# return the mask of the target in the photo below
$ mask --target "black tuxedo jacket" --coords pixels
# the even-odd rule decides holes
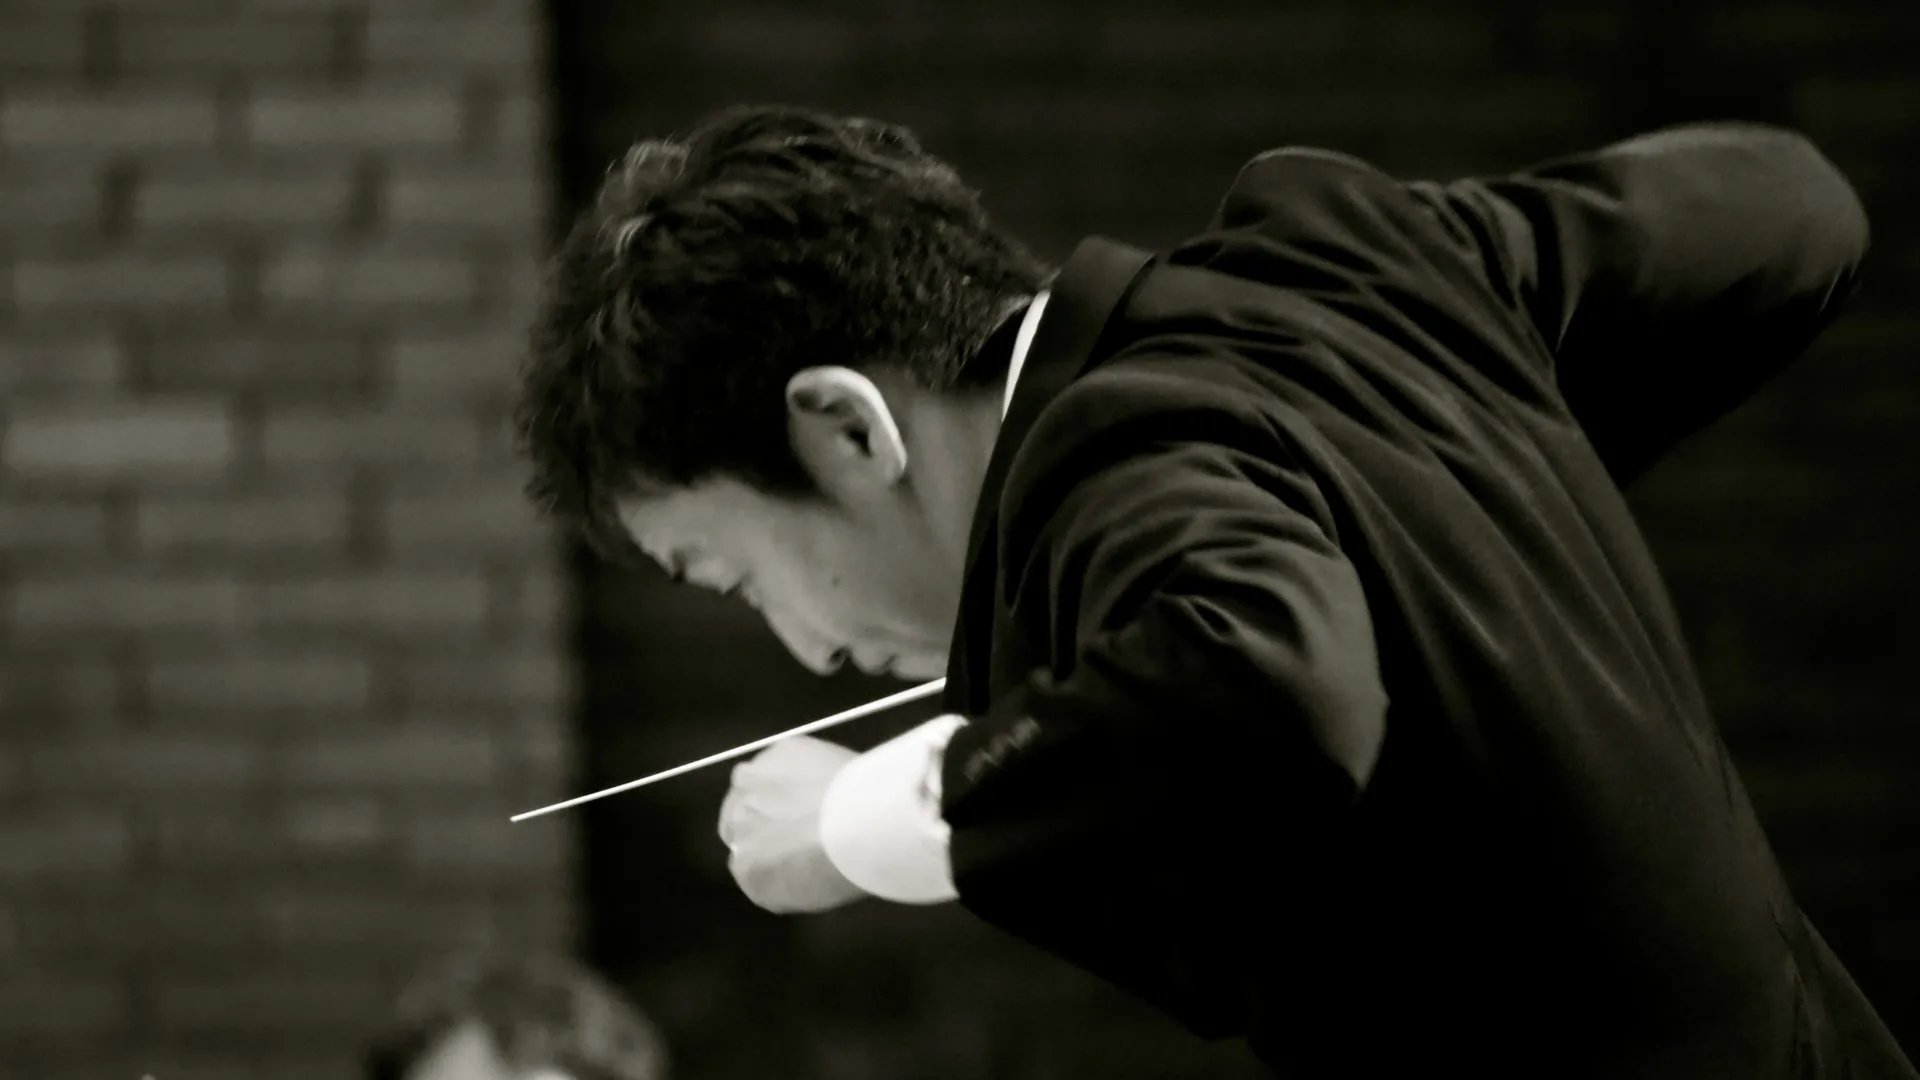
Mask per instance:
[[[961,902],[987,920],[1158,1004],[1204,1037],[1244,1036],[1275,1072],[1293,1077],[1394,1078],[1457,1068],[1462,1076],[1710,1080],[1917,1075],[1790,895],[1710,716],[1667,594],[1619,489],[1671,445],[1730,408],[1812,340],[1850,289],[1868,241],[1864,213],[1844,177],[1798,135],[1746,124],[1671,130],[1502,178],[1402,183],[1351,157],[1303,148],[1268,152],[1244,167],[1207,230],[1160,258],[1101,239],[1081,245],[1056,280],[980,497],[949,675],[949,707],[973,719],[946,752],[943,803]]]

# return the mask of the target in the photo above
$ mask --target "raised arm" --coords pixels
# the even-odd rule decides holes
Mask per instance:
[[[1729,123],[1675,127],[1501,177],[1409,185],[1483,260],[1490,281],[1525,312],[1550,348],[1563,396],[1614,476],[1623,483],[1640,474],[1676,442],[1727,413],[1809,346],[1853,291],[1869,242],[1868,217],[1848,181],[1807,138],[1765,125]]]

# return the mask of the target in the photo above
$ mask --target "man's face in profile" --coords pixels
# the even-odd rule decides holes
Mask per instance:
[[[541,1066],[530,1070],[517,1068],[506,1061],[491,1036],[477,1021],[469,1021],[448,1034],[406,1073],[405,1080],[574,1080],[566,1072]]]

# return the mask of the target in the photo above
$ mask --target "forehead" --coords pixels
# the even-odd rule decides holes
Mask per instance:
[[[420,1060],[407,1075],[406,1080],[515,1080],[512,1071],[502,1059],[491,1037],[477,1021],[469,1021],[444,1037],[429,1054]]]
[[[738,481],[722,479],[664,492],[622,497],[616,501],[616,509],[629,536],[652,557],[663,560],[689,548],[709,548],[769,515],[772,507],[768,499]]]

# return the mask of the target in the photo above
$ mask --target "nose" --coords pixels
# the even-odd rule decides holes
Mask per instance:
[[[769,610],[762,613],[769,627],[794,658],[813,673],[824,676],[836,673],[846,661],[847,653],[845,649],[823,651],[821,647],[825,643],[812,633],[803,630],[788,619],[782,618]]]
[[[810,655],[796,650],[790,650],[803,665],[816,675],[829,676],[836,674],[846,663],[849,655],[846,650],[843,649],[824,654],[814,653]]]

